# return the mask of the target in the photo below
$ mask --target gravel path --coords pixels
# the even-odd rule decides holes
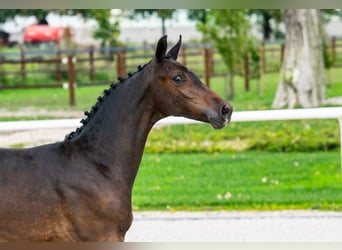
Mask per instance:
[[[126,236],[126,242],[342,242],[342,212],[297,211],[276,211],[274,212],[176,212],[172,213],[164,212],[135,212],[133,223]]]
[[[39,145],[55,142],[64,140],[65,136],[70,133],[73,129],[43,129],[41,130],[23,131],[7,132],[0,132],[0,147],[12,147],[18,145],[26,147],[36,146]]]
[[[18,145],[22,146],[27,147],[35,146],[59,141],[64,140],[65,136],[71,132],[72,132],[72,129],[44,129],[40,130],[32,130],[4,132],[0,132],[0,147],[12,147]],[[0,108],[0,117],[18,117],[53,116],[57,118],[78,118],[81,120],[84,116],[83,111],[51,111],[43,109],[38,109],[27,107],[29,108],[23,108],[17,111],[8,111]]]

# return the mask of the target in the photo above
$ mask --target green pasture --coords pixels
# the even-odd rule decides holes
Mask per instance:
[[[313,209],[342,210],[342,179],[340,165],[339,127],[337,120],[298,120],[300,121],[256,122],[233,123],[221,130],[214,130],[207,124],[171,126],[153,129],[149,136],[141,166],[133,191],[133,205],[135,210],[255,210],[278,209]],[[88,110],[95,103],[97,98],[107,86],[76,88],[76,104],[73,108],[68,105],[68,91],[64,89],[42,89],[0,90],[0,109],[16,111],[28,107],[51,110]],[[259,80],[251,80],[251,90],[247,93],[243,87],[243,79],[237,76],[235,97],[231,101],[236,111],[270,109],[278,82],[278,74],[266,74]],[[327,97],[342,96],[342,69],[333,69],[329,72],[333,83],[326,90]],[[211,87],[223,97],[226,96],[227,79],[222,77],[212,78]],[[33,119],[50,119],[55,117],[48,117],[0,118],[0,120]]]
[[[242,210],[306,209],[342,210],[342,182],[340,171],[339,152],[298,152],[286,153],[246,151],[247,152],[228,152],[200,154],[145,154],[135,183],[133,195],[133,205],[135,210]]]

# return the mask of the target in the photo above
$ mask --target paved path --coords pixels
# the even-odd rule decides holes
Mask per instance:
[[[47,129],[35,130],[13,131],[0,132],[0,147],[14,147],[12,146],[30,147],[59,141],[64,140],[66,135],[74,130],[69,128],[67,129]],[[53,116],[57,118],[77,118],[81,120],[84,116],[83,111],[51,111],[49,110],[32,108],[28,107],[29,108],[23,108],[17,111],[10,111],[0,108],[0,117],[22,117],[49,116]]]
[[[295,211],[277,211],[275,212],[177,212],[173,213],[163,212],[135,212],[133,223],[126,236],[126,242],[342,242],[342,212]]]

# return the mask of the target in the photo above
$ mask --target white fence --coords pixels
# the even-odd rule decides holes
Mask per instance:
[[[233,112],[232,118],[232,122],[241,122],[264,121],[287,120],[317,119],[338,119],[339,123],[340,131],[341,159],[341,175],[342,173],[342,107],[331,107],[329,108],[321,108],[299,109],[273,110],[245,111]],[[41,129],[66,128],[75,128],[81,126],[80,119],[60,119],[56,120],[48,120],[26,121],[4,122],[0,122],[0,131],[40,130]],[[172,125],[177,124],[182,124],[201,123],[197,121],[180,117],[169,117],[159,121],[156,126]]]

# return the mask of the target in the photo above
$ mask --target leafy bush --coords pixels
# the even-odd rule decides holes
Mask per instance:
[[[264,122],[242,123],[232,123],[227,128],[220,130],[214,130],[208,125],[182,125],[159,128],[152,131],[147,142],[145,150],[148,153],[204,153],[223,152],[228,151],[232,152],[252,150],[275,152],[297,152],[326,151],[339,150],[340,146],[339,137],[339,128],[336,120],[305,120],[301,121],[284,121]]]
[[[335,150],[339,149],[340,144],[338,140],[339,136],[337,129],[333,130],[322,129],[319,132],[312,129],[300,131],[288,130],[281,130],[276,132],[260,131],[252,141],[249,149],[255,150],[259,150],[281,152],[301,152],[320,151]]]

